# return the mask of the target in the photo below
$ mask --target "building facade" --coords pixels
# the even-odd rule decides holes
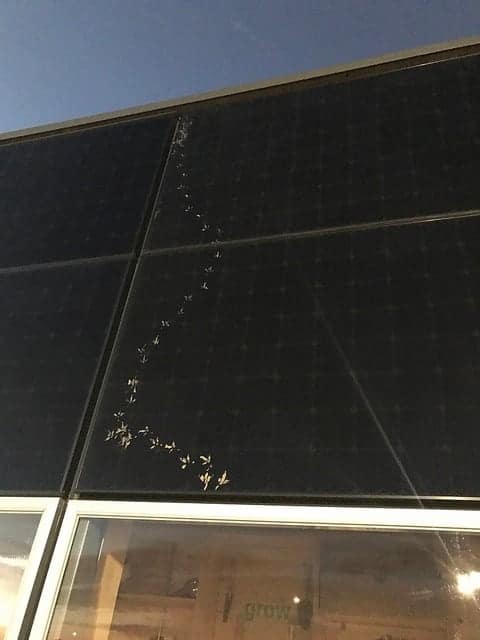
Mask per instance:
[[[1,238],[0,287],[4,307],[1,321],[0,578],[0,638],[194,640],[305,639],[346,640],[474,640],[480,625],[480,472],[480,313],[480,47],[470,44],[291,82],[7,136],[0,143]]]

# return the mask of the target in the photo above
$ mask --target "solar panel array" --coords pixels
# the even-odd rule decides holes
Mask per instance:
[[[475,464],[480,448],[478,429],[480,234],[478,170],[480,143],[480,58],[473,56],[350,81],[302,86],[194,106],[179,115],[171,144],[172,121],[159,116],[0,147],[0,155],[15,148],[9,185],[13,183],[9,219],[25,225],[31,218],[32,241],[13,232],[4,264],[17,265],[22,254],[34,263],[78,259],[69,265],[3,272],[13,312],[4,332],[6,396],[11,405],[0,421],[19,425],[14,443],[0,486],[57,490],[85,411],[95,408],[73,489],[83,494],[334,496],[479,496],[480,488]],[[58,454],[42,484],[38,478],[42,455],[30,477],[9,470],[32,444],[35,418],[43,414],[44,449]],[[44,164],[30,179],[27,159],[18,160],[21,145],[31,145],[31,159],[47,141]],[[91,396],[95,370],[109,359],[98,398]],[[52,244],[37,231],[50,214]],[[27,388],[38,394],[38,405],[20,404]],[[41,197],[33,197],[46,175],[50,184]],[[142,251],[131,254],[148,227]],[[127,299],[118,334],[115,324]],[[28,355],[33,361],[32,375],[27,372]],[[63,165],[75,168],[62,178]]]
[[[385,495],[412,494],[412,483],[421,495],[464,495],[472,493],[477,471],[472,459],[480,449],[480,436],[475,426],[480,412],[479,371],[480,323],[478,309],[480,220],[444,222],[274,242],[223,247],[218,261],[206,249],[151,255],[143,259],[98,414],[80,487],[90,491],[101,488],[123,492],[157,490],[186,493],[204,490],[204,469],[210,467],[208,489],[214,489],[225,470],[230,483],[221,489],[237,493]],[[402,462],[399,468],[390,447]],[[137,384],[130,403],[133,379]]]
[[[44,269],[25,269],[0,275],[0,294],[5,309],[0,318],[0,362],[1,392],[0,415],[1,432],[4,443],[0,451],[0,488],[24,493],[59,491],[81,421],[119,290],[125,274],[127,258],[90,264],[72,264]]]
[[[168,165],[155,223],[148,242],[151,249],[202,242],[202,236],[195,224],[187,224],[182,213],[194,204],[195,211],[207,215],[209,224],[222,229],[223,239],[251,238],[380,220],[386,220],[477,208],[480,200],[478,169],[480,158],[480,120],[478,114],[480,60],[473,57],[362,79],[301,90],[295,86],[287,93],[262,97],[193,110],[184,120],[182,135],[184,154]]]
[[[91,127],[73,132],[11,142],[0,146],[0,214],[2,222],[0,265],[0,296],[3,306],[0,322],[0,376],[1,380],[0,427],[3,442],[0,452],[0,493],[55,494],[61,491],[94,383],[119,297],[131,259],[136,236],[140,229],[168,140],[170,123],[163,118],[116,125]]]
[[[0,267],[4,267],[129,253],[133,248],[134,241],[147,206],[151,189],[155,187],[155,179],[169,132],[170,122],[163,117],[89,128],[73,132],[47,136],[0,146],[0,216],[2,220],[2,251],[0,255]]]

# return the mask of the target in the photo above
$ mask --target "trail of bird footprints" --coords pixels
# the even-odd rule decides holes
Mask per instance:
[[[218,471],[210,454],[194,456],[186,450],[178,446],[175,440],[167,439],[147,426],[135,427],[131,426],[131,415],[137,404],[143,376],[145,370],[168,331],[185,315],[195,296],[205,295],[209,290],[210,279],[223,254],[218,246],[222,231],[209,225],[203,213],[197,210],[192,200],[192,196],[188,188],[188,177],[184,160],[184,149],[191,125],[191,121],[183,118],[178,125],[172,146],[171,157],[180,175],[180,179],[177,189],[180,193],[184,202],[184,213],[199,225],[201,232],[207,234],[212,238],[209,242],[213,249],[208,261],[203,267],[203,275],[200,286],[194,290],[186,292],[179,300],[173,317],[161,320],[149,340],[137,348],[137,368],[125,383],[123,404],[113,413],[113,423],[107,431],[105,441],[114,443],[125,451],[137,441],[143,441],[150,450],[162,452],[175,457],[181,470],[194,472],[204,491],[211,489],[218,490],[231,482],[226,470]]]

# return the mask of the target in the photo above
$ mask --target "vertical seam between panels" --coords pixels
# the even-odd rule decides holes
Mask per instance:
[[[103,394],[105,381],[111,368],[112,358],[117,343],[119,331],[122,325],[124,316],[132,290],[139,263],[140,257],[145,246],[158,199],[161,192],[178,125],[177,121],[170,128],[168,140],[162,145],[159,165],[154,175],[141,222],[134,241],[134,246],[117,295],[97,366],[94,373],[83,412],[77,430],[74,443],[69,455],[67,466],[62,478],[61,487],[62,496],[68,497],[78,481],[79,475],[91,437],[92,426],[96,413],[98,402]]]

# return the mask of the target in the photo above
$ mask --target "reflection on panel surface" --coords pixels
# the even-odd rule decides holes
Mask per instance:
[[[124,259],[110,262],[78,265],[0,274],[0,298],[4,301],[5,310],[0,317],[0,371],[1,387],[0,424],[3,445],[0,450],[0,492],[58,492],[88,395],[127,263]]]
[[[255,96],[224,105],[194,110],[178,132],[176,149],[169,163],[149,246],[160,247],[199,243],[197,224],[186,225],[182,212],[207,215],[212,226],[222,226],[224,238],[241,238],[392,218],[415,216],[480,207],[480,186],[477,178],[480,155],[479,75],[480,58],[476,56],[363,79],[302,90],[295,84],[286,95]]]
[[[85,519],[80,521],[49,633],[48,640],[99,638],[106,640],[191,640],[195,638],[225,640],[373,640],[473,640],[477,638],[480,619],[477,599],[480,592],[479,537],[474,535],[409,532],[375,532],[172,524],[132,520]]]
[[[29,556],[36,530],[40,520],[40,516],[34,515],[8,513],[0,513],[0,640],[4,640],[7,636],[9,625],[12,620],[23,574],[28,563]]]
[[[480,450],[478,430],[479,401],[479,220],[474,219],[234,247],[223,247],[145,257],[139,271],[95,423],[79,485],[81,490],[177,492],[230,491],[234,493],[384,495],[479,495],[480,482],[475,461]]]
[[[0,257],[0,267],[130,252],[143,215],[156,172],[161,164],[170,129],[170,121],[157,118],[121,124],[88,128],[73,132],[0,145],[0,216],[2,220],[2,251]]]

